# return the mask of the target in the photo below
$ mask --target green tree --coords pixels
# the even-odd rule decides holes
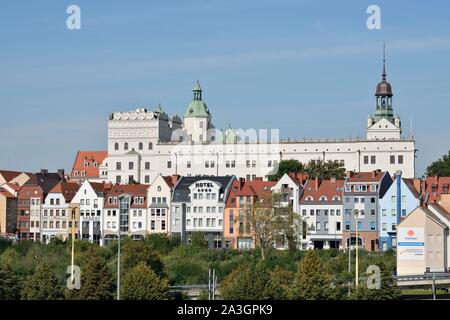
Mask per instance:
[[[270,278],[267,284],[266,291],[268,294],[270,299],[277,300],[285,300],[289,298],[289,293],[293,284],[295,277],[295,273],[285,270],[279,266],[276,266],[275,269],[270,272]]]
[[[205,238],[205,234],[202,232],[192,232],[191,234],[190,241],[191,239],[190,244],[191,246],[197,248],[205,248],[208,246]]]
[[[369,289],[366,283],[362,282],[351,294],[350,299],[359,300],[396,300],[400,299],[401,295],[401,291],[397,286],[391,274],[385,266],[381,264],[381,275],[380,288]]]
[[[292,159],[288,160],[281,160],[278,166],[278,171],[274,174],[270,176],[269,177],[270,180],[275,181],[280,179],[284,174],[289,173],[293,173],[304,172],[304,167],[302,163],[297,160]]]
[[[95,248],[90,248],[82,255],[80,264],[81,274],[81,284],[80,289],[66,290],[66,299],[87,300],[108,300],[113,298],[115,287],[113,276],[107,265],[107,261],[100,256]]]
[[[442,159],[438,159],[428,166],[426,172],[427,176],[450,176],[450,151],[449,149],[448,155],[443,155]]]
[[[160,279],[143,261],[130,270],[123,276],[121,284],[121,296],[126,300],[164,300],[168,298],[168,282],[164,279]]]
[[[274,209],[275,213],[274,224],[274,231],[275,235],[276,243],[278,243],[286,241],[288,248],[290,252],[294,252],[298,249],[299,241],[299,237],[304,234],[306,230],[304,221],[298,213],[294,212],[291,205],[285,207],[278,205]]]
[[[220,289],[221,297],[226,300],[268,300],[273,296],[277,296],[279,292],[270,292],[269,290],[270,274],[265,266],[262,262],[258,262],[256,265],[252,264],[241,266],[236,269],[223,280]]]
[[[24,285],[22,292],[22,299],[27,300],[55,300],[63,298],[62,287],[60,281],[47,264],[43,263],[39,263],[36,268],[35,272],[25,280]]]
[[[21,296],[21,291],[22,287],[21,278],[16,275],[11,269],[7,267],[0,268],[0,300],[19,300]]]
[[[324,271],[324,267],[315,250],[310,250],[306,255],[299,265],[299,267],[290,296],[294,299],[307,300],[323,300],[333,298],[333,289],[331,285],[331,277]]]
[[[163,265],[160,256],[152,246],[144,241],[135,241],[130,239],[126,239],[123,243],[121,247],[121,255],[122,269],[124,273],[134,267],[141,262],[143,262],[147,265],[159,275],[161,275],[163,271]]]
[[[326,162],[321,161],[311,160],[304,169],[310,179],[316,179],[314,178],[325,179],[329,179],[333,178],[340,179],[345,179],[345,168],[342,163],[329,160]]]

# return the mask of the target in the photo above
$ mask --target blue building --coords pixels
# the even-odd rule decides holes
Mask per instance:
[[[420,196],[419,192],[414,185],[414,179],[406,179],[401,177],[401,171],[394,176],[394,181],[388,190],[379,201],[379,250],[384,251],[396,247],[396,240],[397,226],[400,222],[401,218],[405,217],[420,205],[419,195]]]

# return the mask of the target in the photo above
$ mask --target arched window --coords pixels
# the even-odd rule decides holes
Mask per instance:
[[[312,196],[308,196],[308,198],[307,196],[305,200],[308,201],[313,201],[313,197]]]
[[[116,142],[114,145],[114,149],[117,150],[119,150],[119,143]]]
[[[333,201],[340,201],[341,200],[339,196],[334,196],[333,199]]]
[[[324,202],[322,201],[327,201],[327,198],[325,196],[321,196],[319,200],[319,201]]]
[[[151,141],[148,146],[148,149],[151,150],[153,149],[153,144]]]
[[[139,150],[143,150],[143,144],[141,141],[139,144]]]
[[[127,141],[124,145],[124,150],[128,150],[128,144]]]
[[[161,186],[158,186],[157,189],[158,192],[162,191],[161,190]]]

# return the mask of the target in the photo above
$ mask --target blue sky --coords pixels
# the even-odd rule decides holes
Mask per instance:
[[[394,1],[209,0],[171,1],[71,1],[54,0],[28,1],[0,1],[0,137],[0,168],[27,170],[71,168],[77,150],[106,150],[108,113],[118,110],[131,110],[143,105],[151,109],[160,103],[169,114],[183,114],[192,97],[192,86],[198,78],[204,90],[203,97],[211,110],[216,127],[257,128],[280,128],[282,137],[303,138],[364,137],[367,116],[373,112],[375,87],[380,78],[383,40],[387,46],[387,72],[394,91],[394,109],[402,118],[404,135],[409,135],[411,122],[418,149],[417,174],[421,175],[430,162],[446,153],[450,146],[450,18],[450,2],[441,0],[431,2],[398,0]],[[70,32],[66,27],[66,8],[72,4],[80,5],[82,14],[82,30]],[[381,7],[382,30],[367,30],[367,7],[374,3]]]

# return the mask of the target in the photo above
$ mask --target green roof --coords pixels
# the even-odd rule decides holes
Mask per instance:
[[[206,118],[210,117],[209,108],[208,110],[207,104],[200,100],[193,100],[189,105],[185,114],[185,117],[195,117],[200,118],[204,117]]]

